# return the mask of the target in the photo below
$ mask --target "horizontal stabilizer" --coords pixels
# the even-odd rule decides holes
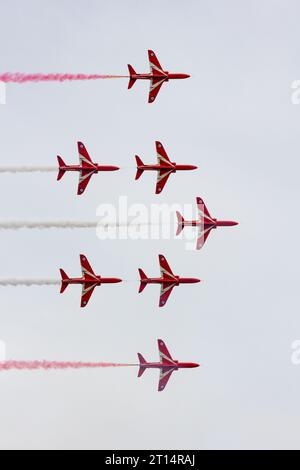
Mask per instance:
[[[133,76],[137,74],[136,73],[134,69],[131,65],[128,64],[129,74],[130,74],[130,78],[128,86],[128,89],[131,89],[135,83],[137,79]]]
[[[134,158],[136,158],[137,168],[136,180],[137,180],[141,177],[144,172],[144,170],[140,168],[144,166],[144,164],[139,156],[135,155],[137,156]]]
[[[57,157],[59,166],[59,171],[57,179],[58,181],[61,180],[64,175],[66,171],[67,170],[62,169],[62,167],[66,167],[66,165],[63,160],[60,156]]]
[[[178,212],[177,211],[178,226],[176,235],[179,236],[183,230],[185,225],[185,221],[181,214]]]
[[[68,286],[69,277],[67,275],[63,269],[60,269],[60,272],[62,281],[61,285],[61,289],[60,293],[63,293],[66,289]]]
[[[146,287],[147,286],[147,282],[148,278],[147,277],[143,271],[142,269],[139,269],[140,278],[141,282],[140,286],[139,293],[142,293]]]
[[[142,355],[143,354],[138,353],[138,357],[140,365],[139,371],[138,373],[138,377],[141,377],[144,373],[146,369],[147,362],[146,361]]]

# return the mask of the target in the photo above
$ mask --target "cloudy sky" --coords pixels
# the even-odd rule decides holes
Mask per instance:
[[[55,165],[58,153],[69,163],[77,162],[76,141],[82,139],[97,162],[125,167],[120,173],[95,176],[83,198],[75,197],[77,178],[73,173],[57,184],[55,174],[0,175],[1,220],[94,220],[100,204],[118,204],[119,196],[127,196],[129,204],[192,204],[201,195],[215,217],[239,220],[240,226],[214,232],[202,252],[187,251],[183,240],[99,240],[94,230],[0,232],[0,278],[58,278],[58,268],[63,267],[71,275],[79,275],[79,253],[86,253],[98,274],[121,277],[132,282],[97,289],[86,311],[79,308],[80,288],[73,286],[61,297],[57,287],[1,288],[0,338],[6,345],[7,359],[31,359],[135,362],[138,350],[149,360],[157,360],[156,340],[163,337],[176,359],[201,362],[202,368],[177,372],[165,393],[157,393],[158,371],[149,371],[138,381],[136,369],[53,372],[13,372],[0,374],[0,449],[132,449],[299,448],[299,402],[300,368],[291,363],[291,343],[300,338],[299,301],[299,106],[291,105],[291,83],[300,78],[299,51],[299,1],[259,0],[244,2],[236,0],[144,1],[64,0],[42,1],[1,0],[0,56],[2,72],[53,72],[126,74],[129,62],[140,72],[148,71],[147,49],[154,49],[166,70],[191,73],[192,79],[165,85],[154,106],[147,105],[148,83],[139,83],[128,92],[126,79],[82,83],[14,85],[7,86],[7,104],[0,106],[1,140],[1,165]],[[149,164],[155,157],[154,140],[162,140],[173,161],[199,165],[199,172],[174,176],[159,199],[154,195],[154,175],[147,175],[135,183],[134,156],[137,152]],[[164,253],[176,273],[203,279],[204,283],[176,290],[165,310],[158,309],[158,287],[150,286],[138,297],[137,268],[142,267],[148,275],[158,275],[157,254]]]

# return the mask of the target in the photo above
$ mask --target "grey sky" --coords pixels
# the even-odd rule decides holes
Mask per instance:
[[[299,51],[299,1],[268,0],[240,1],[100,1],[93,0],[1,1],[0,41],[1,72],[69,72],[123,74],[129,62],[140,72],[148,71],[147,48],[154,49],[166,70],[191,73],[192,79],[165,85],[153,107],[147,104],[148,84],[138,83],[128,92],[126,79],[84,83],[12,85],[7,88],[7,105],[0,107],[1,139],[1,165],[54,165],[58,153],[70,164],[76,161],[76,140],[84,141],[92,156],[101,163],[133,167],[136,152],[148,163],[154,159],[154,140],[161,140],[174,161],[199,165],[199,172],[173,177],[159,200],[165,203],[193,203],[196,196],[202,196],[215,217],[239,220],[241,226],[214,232],[200,253],[185,251],[183,241],[98,241],[94,230],[1,232],[0,277],[57,277],[60,266],[70,274],[79,275],[79,253],[85,253],[99,274],[135,279],[140,266],[150,275],[158,273],[157,254],[165,253],[176,273],[203,278],[203,284],[178,289],[165,310],[158,310],[158,288],[148,287],[142,297],[137,296],[138,283],[99,287],[86,311],[79,309],[80,288],[73,286],[61,297],[56,288],[1,288],[0,339],[6,342],[9,359],[87,360],[135,362],[138,350],[148,359],[157,359],[156,338],[163,337],[176,359],[199,361],[204,366],[197,370],[177,372],[165,393],[157,394],[158,371],[148,371],[139,382],[134,369],[52,372],[6,373],[0,375],[0,445],[1,449],[30,448],[72,449],[155,448],[299,448],[299,403],[300,367],[291,365],[291,342],[300,338],[299,303],[299,106],[290,105],[291,82],[300,78]],[[127,195],[130,201],[149,205],[158,199],[154,196],[154,177],[147,175],[135,183],[133,169],[113,174],[95,176],[83,198],[75,197],[77,177],[69,174],[58,184],[53,174],[1,175],[1,219],[61,219],[92,220],[100,203],[117,203],[119,195]]]

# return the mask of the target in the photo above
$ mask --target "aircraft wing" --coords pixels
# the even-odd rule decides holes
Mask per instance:
[[[212,227],[209,227],[203,230],[201,228],[199,231],[198,241],[197,239],[197,245],[196,249],[199,250],[203,247],[212,229]]]
[[[174,166],[170,160],[167,153],[164,148],[164,147],[161,142],[157,141],[156,142],[156,148],[158,163],[160,165],[165,165],[169,166],[173,168]]]
[[[159,92],[162,85],[166,79],[167,79],[168,75],[162,68],[162,67],[155,54],[152,50],[148,50],[148,54],[150,69],[150,73],[156,76],[151,80],[150,85],[150,89],[148,102],[152,104],[155,100]]]
[[[162,277],[165,277],[169,279],[174,279],[174,281],[177,280],[170,267],[166,259],[163,255],[159,255],[159,261],[161,273]]]
[[[172,284],[168,283],[163,283],[161,286],[161,291],[159,307],[163,307],[166,305],[169,298],[173,290],[176,285],[176,283]]]
[[[150,82],[150,89],[149,94],[148,103],[153,103],[158,95],[159,92],[163,84],[166,79],[163,77],[161,78],[153,78]]]
[[[164,188],[167,183],[169,178],[173,171],[172,169],[170,170],[159,170],[158,172],[158,176],[156,188],[156,194],[161,194]]]
[[[164,341],[160,339],[158,339],[159,358],[161,363],[164,364],[169,364],[172,366],[176,365],[176,364],[171,355]]]
[[[82,294],[81,301],[81,306],[82,308],[86,307],[94,291],[98,284],[96,283],[93,284],[89,283],[85,283],[87,284],[83,284]]]
[[[165,389],[172,375],[172,373],[177,369],[175,368],[161,368],[160,371],[160,376],[158,388],[158,391],[161,392]]]
[[[93,163],[91,158],[85,146],[82,142],[78,142],[78,148],[79,156],[80,166],[85,167],[94,167],[94,163]]]
[[[148,54],[150,69],[150,73],[155,75],[159,75],[163,77],[167,77],[167,75],[165,71],[163,69],[159,61],[156,56],[156,55],[153,50],[148,50]]]
[[[204,223],[205,222],[205,218],[208,223],[213,223],[215,222],[213,218],[211,216],[202,198],[198,197],[197,199],[197,203],[199,215],[200,219],[204,219]]]
[[[83,169],[80,171],[79,178],[78,190],[77,194],[79,195],[82,195],[87,187],[93,174],[93,171],[87,169]]]
[[[98,280],[92,268],[85,255],[81,254],[80,257],[80,261],[81,265],[82,273],[83,278],[86,278]]]

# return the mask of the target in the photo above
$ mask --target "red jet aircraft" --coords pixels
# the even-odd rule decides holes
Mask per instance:
[[[76,171],[80,173],[79,178],[78,195],[83,194],[90,180],[93,175],[99,172],[105,172],[116,171],[121,168],[114,166],[101,166],[96,163],[92,162],[91,158],[85,146],[82,142],[78,142],[78,148],[80,165],[66,165],[63,160],[60,156],[57,157],[59,165],[59,171],[58,175],[57,180],[61,179],[67,171]]]
[[[196,166],[188,165],[178,165],[170,160],[163,146],[160,142],[156,141],[156,148],[158,163],[157,165],[144,165],[144,164],[139,156],[136,156],[137,168],[136,181],[140,178],[145,171],[157,171],[158,175],[156,190],[156,194],[161,194],[171,174],[175,173],[178,171],[183,171],[196,170],[197,168]]]
[[[178,223],[177,236],[179,236],[186,226],[199,227],[199,234],[197,242],[197,250],[201,249],[205,243],[212,229],[216,229],[218,227],[230,226],[234,226],[238,225],[238,222],[230,221],[220,221],[216,219],[211,217],[207,208],[202,198],[198,197],[197,199],[197,203],[199,214],[199,220],[195,221],[186,221],[178,211],[177,213]]]
[[[182,284],[192,284],[201,282],[201,279],[189,278],[182,278],[178,276],[174,275],[166,259],[163,255],[159,255],[159,259],[161,274],[161,278],[148,278],[143,271],[144,270],[139,269],[140,278],[141,282],[140,286],[139,293],[142,293],[148,284],[161,284],[161,293],[160,298],[159,307],[164,307],[166,304],[174,288]]]
[[[61,268],[60,271],[62,280],[61,289],[62,294],[70,284],[81,284],[82,288],[81,307],[86,307],[92,295],[95,288],[104,284],[113,284],[122,282],[122,280],[117,278],[103,278],[95,274],[89,263],[87,259],[84,255],[80,255],[80,259],[82,271],[82,278],[69,278]]]
[[[160,369],[160,377],[159,381],[158,390],[160,392],[164,390],[168,382],[171,377],[173,372],[179,369],[194,368],[199,367],[199,364],[195,363],[191,363],[179,362],[173,359],[164,342],[160,339],[158,339],[158,346],[159,350],[160,362],[154,363],[156,362],[148,363],[139,352],[138,355],[140,366],[138,377],[142,376],[146,369],[151,368]]]
[[[171,73],[164,71],[157,58],[155,54],[152,50],[148,50],[148,54],[150,65],[150,74],[137,74],[132,66],[128,65],[129,72],[130,78],[128,89],[132,88],[136,80],[150,80],[150,89],[148,102],[153,103],[157,96],[163,83],[167,82],[171,79],[183,79],[191,77],[187,74],[177,73]]]

